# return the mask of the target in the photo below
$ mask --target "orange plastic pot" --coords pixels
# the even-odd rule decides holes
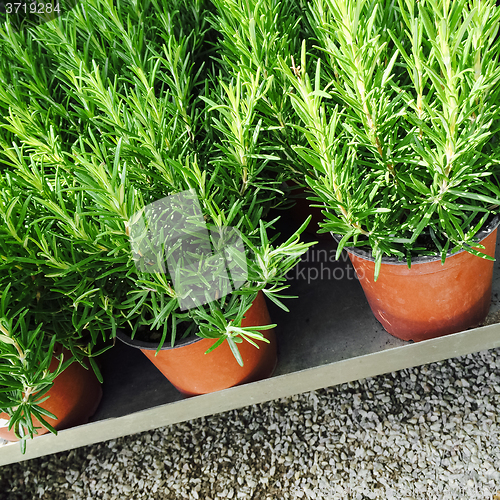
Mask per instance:
[[[86,369],[75,361],[54,380],[54,384],[48,392],[49,398],[44,402],[40,406],[57,416],[57,419],[45,417],[49,424],[53,426],[56,430],[60,430],[87,423],[91,416],[95,413],[102,397],[102,387],[92,369]],[[0,422],[4,424],[0,429],[0,438],[9,441],[19,441],[13,431],[8,429],[8,422],[9,416],[5,413],[0,413]],[[37,431],[39,436],[50,432],[34,417],[33,422],[36,427],[43,427]],[[54,371],[60,362],[54,357],[62,351],[58,349],[55,353],[50,365],[50,371]],[[68,359],[72,354],[64,349],[65,359]]]
[[[351,247],[346,249],[373,313],[387,332],[403,340],[420,341],[462,331],[479,325],[486,317],[490,307],[493,266],[493,262],[473,255],[464,250],[447,257],[443,266],[440,258],[426,256],[415,259],[409,270],[406,263],[389,258],[383,258],[378,279],[374,281],[375,264],[374,259]],[[485,248],[483,252],[494,258],[499,219],[495,218],[485,231],[478,234],[481,243]]]
[[[305,230],[308,233],[313,235],[320,240],[325,240],[330,238],[328,233],[320,233],[316,232],[320,229],[319,223],[323,221],[325,218],[322,213],[322,208],[310,206],[318,203],[307,199],[307,198],[315,194],[289,181],[287,184],[290,188],[292,192],[291,198],[294,200],[295,204],[290,209],[290,215],[295,224],[299,226],[311,215],[311,219]]]
[[[239,366],[226,341],[209,354],[204,353],[215,343],[215,339],[207,339],[190,337],[179,341],[177,346],[163,346],[159,353],[155,355],[157,347],[155,344],[132,339],[119,330],[116,335],[127,344],[140,349],[172,384],[182,393],[187,396],[199,395],[217,391],[237,385],[262,379],[271,376],[277,364],[277,345],[274,330],[262,330],[262,334],[271,342],[269,343],[256,341],[260,348],[258,349],[246,341],[238,344],[238,348],[242,357],[244,366]],[[263,293],[259,292],[257,296],[242,322],[242,326],[253,326],[266,325],[270,323],[270,318]]]

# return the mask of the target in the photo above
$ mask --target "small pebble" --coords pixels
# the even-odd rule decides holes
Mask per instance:
[[[5,500],[37,499],[56,500],[90,500],[183,499],[294,500],[298,499],[339,500],[391,499],[396,500],[500,500],[500,348],[320,390],[181,423],[148,432],[6,466],[0,468],[0,499]]]

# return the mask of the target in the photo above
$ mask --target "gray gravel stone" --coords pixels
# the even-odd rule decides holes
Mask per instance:
[[[250,500],[300,499],[337,500],[391,499],[400,500],[500,500],[500,348],[359,381],[203,418],[62,453],[0,468],[0,498],[7,500],[36,499],[59,500],[192,499],[215,500],[220,498]]]

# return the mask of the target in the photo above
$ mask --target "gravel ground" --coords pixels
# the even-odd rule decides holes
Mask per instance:
[[[313,392],[203,418],[107,442],[0,468],[0,497],[7,500],[32,499],[122,500],[129,499],[251,499],[255,500],[296,499],[319,499],[472,500],[500,500],[500,415],[500,348]]]

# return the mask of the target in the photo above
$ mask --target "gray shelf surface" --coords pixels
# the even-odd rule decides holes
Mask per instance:
[[[471,353],[500,346],[500,324],[481,327],[418,343],[401,341],[387,333],[373,316],[345,252],[339,261],[334,261],[335,243],[329,239],[323,240],[310,249],[304,260],[289,274],[290,294],[300,296],[286,301],[291,313],[286,313],[268,302],[272,321],[278,324],[277,330],[279,363],[272,378],[196,397],[183,398],[140,351],[119,343],[103,356],[104,396],[96,414],[88,424],[38,437],[27,443],[27,453],[22,456],[18,442],[0,446],[0,465],[26,460],[197,418],[347,382]],[[497,260],[494,267],[491,313],[500,310],[500,266]],[[497,257],[500,251],[497,244]]]

